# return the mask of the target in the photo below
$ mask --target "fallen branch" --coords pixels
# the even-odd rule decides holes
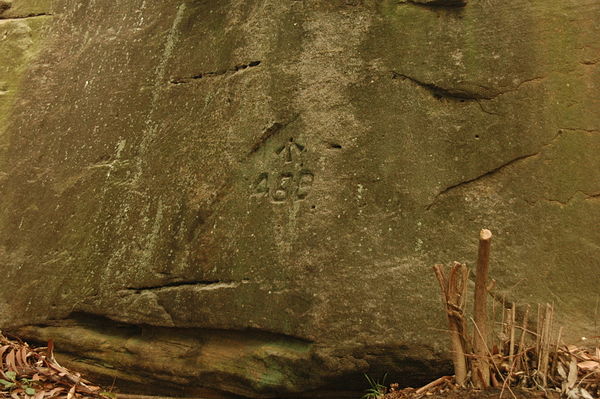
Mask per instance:
[[[449,376],[443,376],[423,386],[415,391],[416,395],[421,394],[428,391],[429,390],[446,382],[450,382],[453,378]]]

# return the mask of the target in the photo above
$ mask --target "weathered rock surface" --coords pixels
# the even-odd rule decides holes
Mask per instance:
[[[492,274],[509,299],[522,302],[555,301],[569,337],[589,334],[595,325],[600,253],[600,95],[600,0],[475,0],[467,2],[368,0],[89,1],[59,0],[43,2],[12,0],[0,13],[0,254],[3,282],[0,294],[0,324],[35,340],[54,338],[69,364],[140,390],[152,381],[152,392],[254,397],[343,396],[342,392],[365,388],[360,374],[382,375],[402,383],[417,383],[447,368],[446,336],[431,264],[456,260],[472,262],[480,227],[494,230]]]

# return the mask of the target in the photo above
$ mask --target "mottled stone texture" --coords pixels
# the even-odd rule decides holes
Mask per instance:
[[[156,393],[259,397],[334,396],[364,388],[362,373],[415,384],[447,369],[447,341],[431,264],[456,260],[473,263],[479,228],[493,230],[492,274],[510,302],[555,302],[569,338],[593,333],[597,321],[600,250],[600,0],[434,0],[235,0],[11,1],[0,15],[0,248],[1,261],[0,324],[40,341],[53,337],[68,364],[124,386]]]

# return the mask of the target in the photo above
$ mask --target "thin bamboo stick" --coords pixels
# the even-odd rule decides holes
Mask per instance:
[[[515,341],[515,332],[516,310],[516,305],[513,301],[512,306],[510,313],[510,324],[509,357],[509,361],[510,369],[513,369],[514,360],[513,355],[514,357]]]
[[[528,303],[523,317],[522,324],[522,331],[520,339],[519,348],[520,353],[519,358],[522,364],[522,370],[527,374],[529,374],[528,368],[527,353],[525,349],[525,340],[527,332],[528,322],[528,318],[531,307]]]
[[[538,370],[542,380],[541,382],[543,388],[547,388],[548,378],[549,348],[550,348],[550,337],[553,309],[550,304],[546,304],[545,310],[543,316],[542,327],[540,333],[540,341],[538,359]]]

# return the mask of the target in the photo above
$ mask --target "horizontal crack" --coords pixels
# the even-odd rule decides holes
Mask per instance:
[[[16,16],[4,17],[0,14],[0,21],[5,21],[16,20],[41,17],[49,16],[53,16],[53,14],[47,13],[38,13],[36,14],[29,14],[21,16]]]
[[[558,199],[544,199],[547,201],[553,203],[557,203],[563,206],[565,206],[571,203],[579,193],[583,196],[583,200],[587,201],[588,200],[595,200],[600,199],[600,193],[589,194],[581,190],[578,190],[566,200],[562,201]]]
[[[461,89],[449,88],[440,87],[432,83],[427,83],[419,80],[408,75],[392,71],[392,79],[403,79],[408,80],[416,85],[425,89],[431,93],[435,98],[440,99],[445,98],[457,100],[471,100],[471,101],[484,99],[485,100],[493,99],[493,96],[486,95],[479,93],[472,92]]]
[[[566,131],[577,132],[581,132],[592,133],[596,134],[600,133],[600,130],[596,129],[579,128],[575,127],[562,127],[559,129]]]
[[[200,73],[186,78],[176,78],[171,80],[170,83],[176,85],[188,83],[192,81],[201,79],[220,76],[228,74],[234,74],[240,71],[250,68],[256,67],[260,65],[262,61],[251,61],[250,63],[237,65],[231,68],[217,71],[205,72]]]
[[[475,92],[461,88],[452,88],[442,87],[432,83],[422,81],[418,79],[408,75],[394,71],[391,71],[392,79],[399,79],[406,80],[426,90],[434,97],[439,100],[446,99],[464,102],[467,101],[474,101],[479,103],[481,108],[480,100],[492,100],[502,95],[517,91],[525,84],[533,82],[538,82],[544,79],[543,77],[536,77],[524,80],[520,82],[512,88],[504,90],[481,87],[485,90],[490,92],[488,93]],[[492,113],[486,110],[482,106],[482,110],[487,113]]]
[[[247,283],[249,279],[244,279],[240,281],[235,281],[227,280],[229,281],[217,280],[195,280],[175,282],[152,286],[132,287],[127,287],[126,290],[129,291],[139,292],[146,291],[152,291],[185,287],[195,287],[204,290],[209,290],[223,288],[234,288],[238,286],[242,283]]]
[[[467,2],[466,0],[406,0],[399,3],[414,5],[415,6],[427,8],[448,8],[453,9],[460,8],[466,6]]]

